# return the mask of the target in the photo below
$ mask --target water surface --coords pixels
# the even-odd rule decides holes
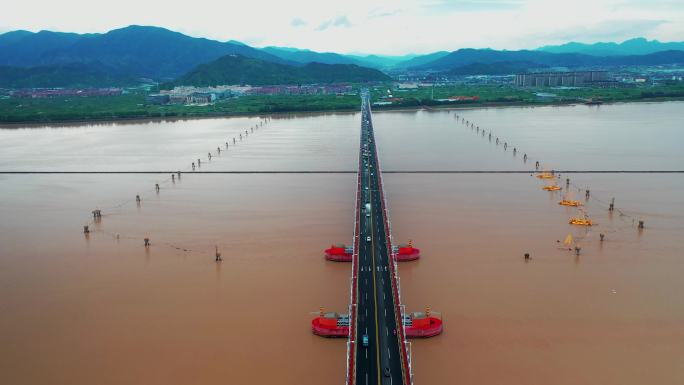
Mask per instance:
[[[11,384],[175,384],[264,383],[311,384],[343,382],[346,342],[311,336],[309,320],[319,306],[344,312],[348,304],[350,265],[324,262],[321,250],[333,242],[349,242],[352,232],[355,175],[184,175],[180,181],[161,175],[0,175],[0,310],[0,374]],[[684,375],[684,306],[679,298],[684,286],[679,240],[684,232],[683,175],[570,175],[573,198],[584,201],[584,189],[592,189],[585,211],[599,224],[591,229],[573,228],[566,221],[578,211],[557,205],[562,194],[542,191],[543,182],[528,175],[388,174],[384,178],[395,241],[413,240],[424,252],[422,260],[400,265],[402,299],[410,312],[428,305],[442,313],[446,326],[443,336],[413,342],[415,383],[540,384],[678,384]],[[676,144],[682,140],[683,102],[650,104],[498,109],[375,113],[375,125],[381,161],[385,170],[529,170],[521,152],[555,169],[683,169],[684,157]],[[359,115],[351,113],[278,117],[251,133],[259,117],[0,130],[0,170],[188,170],[190,162],[201,156],[204,170],[354,170],[357,160]],[[455,121],[455,113],[491,130],[511,144],[507,151]],[[208,163],[205,154],[246,129],[251,134]],[[558,245],[570,233],[583,249],[579,258]],[[90,210],[103,209],[102,222],[91,223]],[[606,204],[614,196],[618,210],[611,215]],[[214,263],[215,246],[225,261]],[[87,239],[81,231],[84,224],[92,229]],[[144,237],[152,239],[150,249],[142,247]],[[642,232],[635,227],[639,219],[647,224]],[[133,199],[137,193],[143,198],[139,208]],[[526,251],[533,257],[526,263],[522,257]]]

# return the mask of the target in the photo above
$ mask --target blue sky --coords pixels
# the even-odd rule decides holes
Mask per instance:
[[[574,41],[590,42],[603,41],[620,41],[639,36],[666,41],[684,41],[684,0],[578,0],[568,1],[546,0],[347,0],[333,1],[291,0],[285,1],[263,0],[206,0],[190,3],[165,0],[119,0],[115,2],[96,0],[69,0],[51,1],[22,0],[4,8],[0,17],[0,32],[17,29],[86,32],[102,32],[132,24],[161,26],[195,36],[223,40],[235,39],[256,46],[278,45],[334,52],[392,54],[423,53],[467,47],[507,49],[535,48],[539,46]]]

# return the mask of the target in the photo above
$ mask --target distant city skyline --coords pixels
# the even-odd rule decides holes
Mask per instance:
[[[192,5],[156,0],[144,1],[120,0],[114,3],[97,0],[65,0],[58,2],[26,0],[5,8],[0,21],[0,33],[18,29],[86,33],[101,33],[133,24],[160,26],[192,36],[224,41],[235,40],[257,47],[272,46],[293,47],[323,52],[390,55],[421,54],[443,50],[452,51],[460,48],[531,49],[546,45],[575,41],[589,43],[601,41],[622,41],[636,37],[669,41],[684,41],[684,5],[674,0],[576,0],[572,1],[538,0],[467,0],[459,1],[437,0],[416,1],[402,0],[351,0],[331,2],[300,0],[278,2],[262,0],[234,3],[216,0],[206,0]]]

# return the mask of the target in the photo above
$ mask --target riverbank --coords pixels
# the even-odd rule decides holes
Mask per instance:
[[[113,97],[30,99],[13,98],[0,100],[0,127],[11,128],[33,126],[92,123],[170,121],[205,118],[259,116],[264,115],[327,113],[338,112],[355,112],[358,108],[358,97],[354,95],[303,95],[247,96],[223,100],[211,105],[190,106],[180,105],[158,105],[146,104],[144,93],[133,93]],[[458,109],[514,107],[561,106],[582,104],[584,100],[600,100],[602,104],[629,102],[654,102],[684,100],[684,86],[668,85],[641,89],[569,89],[557,90],[553,98],[540,98],[533,90],[488,86],[451,86],[402,91],[398,91],[393,105],[374,106],[375,111],[390,111],[426,109]],[[448,102],[443,100],[454,95],[467,95],[478,96],[475,100]],[[381,100],[383,86],[374,91],[374,99]]]

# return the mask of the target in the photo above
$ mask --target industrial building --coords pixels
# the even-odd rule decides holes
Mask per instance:
[[[574,72],[555,72],[535,73],[515,74],[514,86],[522,87],[575,87],[597,85],[602,85],[609,82],[607,71],[578,71]]]

